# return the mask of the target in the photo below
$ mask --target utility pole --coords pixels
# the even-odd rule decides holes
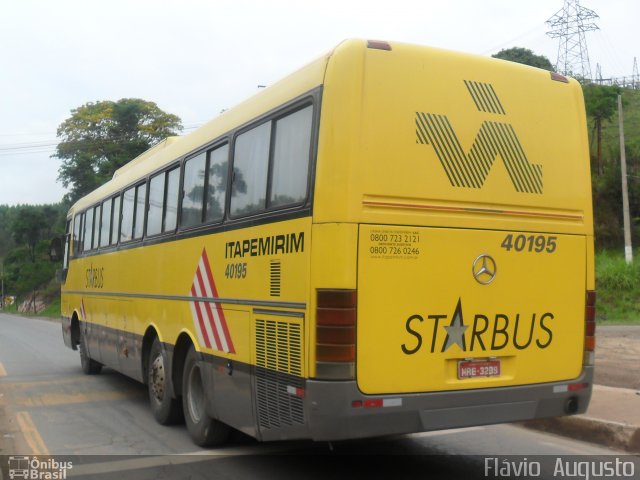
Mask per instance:
[[[625,244],[625,259],[627,264],[631,264],[633,260],[630,226],[630,218],[628,192],[627,177],[626,158],[624,132],[622,102],[622,95],[618,95],[618,103],[619,125],[620,139],[621,171],[622,189],[623,211],[624,234]]]

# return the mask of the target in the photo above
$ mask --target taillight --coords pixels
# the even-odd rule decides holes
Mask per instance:
[[[587,291],[586,294],[585,317],[585,324],[584,365],[594,365],[595,348],[596,340],[595,338],[596,326],[595,320],[596,316],[596,291]]]
[[[355,375],[356,333],[356,324],[357,314],[356,305],[357,299],[356,290],[319,289],[317,293],[316,326],[316,377],[323,379],[353,379]]]

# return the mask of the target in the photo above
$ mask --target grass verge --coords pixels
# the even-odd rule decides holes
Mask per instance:
[[[601,324],[623,324],[640,325],[640,260],[637,256],[639,252],[635,252],[634,261],[631,265],[627,265],[622,252],[602,251],[596,254],[596,280],[597,302],[597,321]]]
[[[50,302],[44,310],[36,316],[42,317],[46,317],[57,318],[61,316],[61,310],[60,297],[58,296]]]

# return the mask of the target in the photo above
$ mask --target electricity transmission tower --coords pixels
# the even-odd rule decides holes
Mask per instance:
[[[604,84],[603,83],[603,79],[602,75],[601,66],[598,62],[596,65],[596,69],[595,82],[600,85]]]
[[[564,7],[545,23],[552,29],[546,33],[552,38],[560,38],[556,70],[561,73],[585,79],[591,79],[591,71],[587,46],[585,38],[585,32],[600,29],[592,20],[600,18],[593,10],[580,6],[579,0],[564,0]]]

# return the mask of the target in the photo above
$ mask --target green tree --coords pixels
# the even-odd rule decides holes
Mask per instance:
[[[602,150],[602,128],[603,122],[609,120],[617,112],[617,97],[621,92],[621,88],[617,86],[605,86],[593,84],[586,84],[583,88],[587,116],[593,119],[594,125],[592,136],[592,142],[595,138],[596,144],[596,152],[595,165],[592,166],[592,170],[602,176],[604,170]]]
[[[539,68],[550,71],[554,71],[554,67],[546,56],[536,54],[531,50],[520,47],[512,47],[514,48],[504,49],[496,54],[492,55],[492,57]]]
[[[5,205],[0,205],[0,259],[4,258],[11,249],[14,248],[15,244],[11,229],[13,222],[13,215],[16,207]]]
[[[176,135],[182,128],[180,117],[162,111],[155,103],[133,98],[110,101],[90,102],[71,111],[71,117],[65,120],[58,128],[57,135],[61,140],[53,157],[62,160],[58,180],[71,191],[67,194],[66,200],[72,202],[93,190],[110,179],[116,170],[158,142],[169,136]]]
[[[43,231],[46,227],[46,217],[42,209],[38,207],[29,205],[25,205],[18,208],[11,228],[16,245],[22,245],[26,247],[32,262],[35,262],[35,249],[39,241],[44,239]]]
[[[49,250],[49,241],[45,240],[41,240],[36,243],[33,250],[26,246],[21,246],[14,249],[8,254],[4,261],[6,281],[5,291],[9,291],[23,298],[28,295],[32,302],[35,302],[38,291],[50,282],[55,275],[55,270],[59,265],[55,264],[49,260],[48,252]]]

